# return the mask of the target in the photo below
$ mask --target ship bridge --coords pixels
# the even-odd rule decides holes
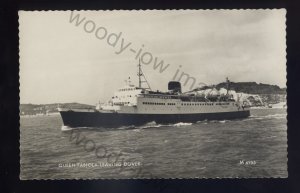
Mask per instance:
[[[140,94],[144,93],[145,89],[137,87],[133,85],[126,85],[126,86],[119,89],[115,92],[113,97],[112,98],[112,103],[113,105],[124,106],[133,106],[137,104],[137,96]]]

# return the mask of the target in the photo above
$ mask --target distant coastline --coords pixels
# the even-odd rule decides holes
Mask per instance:
[[[95,106],[91,105],[83,104],[74,102],[72,103],[62,103],[44,104],[20,104],[20,115],[45,115],[58,114],[58,107],[65,108],[73,108],[80,109],[95,108]]]

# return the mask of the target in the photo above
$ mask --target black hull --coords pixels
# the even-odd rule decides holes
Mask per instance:
[[[155,121],[157,123],[167,123],[190,122],[195,122],[205,120],[224,120],[245,118],[250,116],[250,110],[244,111],[228,112],[216,113],[212,113],[190,114],[128,114],[112,113],[90,112],[61,111],[60,113],[65,126],[74,127],[115,127],[133,125],[142,125],[146,123]]]

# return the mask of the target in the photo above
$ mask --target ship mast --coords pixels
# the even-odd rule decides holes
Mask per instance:
[[[227,92],[226,95],[228,95],[229,91],[229,82],[230,84],[228,77],[226,77],[226,88]]]
[[[147,89],[151,90],[151,88],[142,70],[140,62],[140,58],[139,60],[138,69],[138,73],[137,73],[139,80],[139,88],[142,88],[142,84],[144,83],[148,86],[144,88]]]
[[[141,78],[142,74],[141,67],[140,60],[139,58],[138,71],[138,75],[137,73],[139,80],[139,88],[141,88]]]

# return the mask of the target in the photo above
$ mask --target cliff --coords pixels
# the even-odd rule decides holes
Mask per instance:
[[[279,86],[275,85],[264,84],[260,83],[258,84],[255,82],[230,82],[230,86],[229,89],[234,90],[237,92],[240,92],[250,94],[257,94],[261,95],[272,94],[285,95],[286,93],[286,88],[280,88]],[[217,88],[226,88],[226,84],[227,83],[223,82],[216,85]]]

